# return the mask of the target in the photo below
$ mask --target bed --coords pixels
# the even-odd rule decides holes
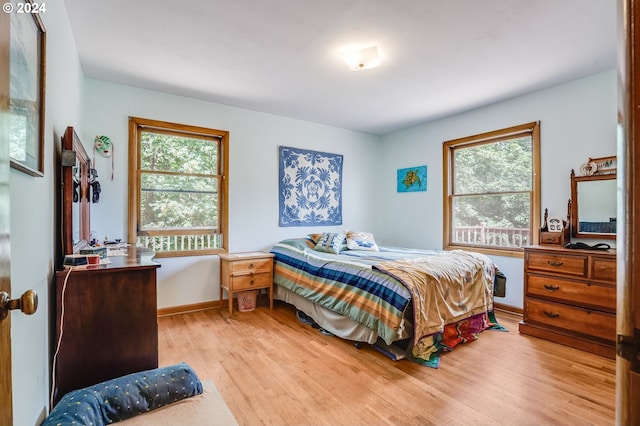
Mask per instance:
[[[476,340],[480,332],[489,328],[502,329],[493,316],[493,298],[497,276],[501,288],[505,285],[504,278],[490,258],[481,254],[459,250],[440,251],[378,246],[370,233],[356,232],[343,234],[330,232],[283,240],[273,246],[275,298],[292,305],[306,317],[310,317],[319,328],[344,339],[372,344],[395,359],[406,357],[427,366],[438,368],[441,353],[452,350],[458,344]]]

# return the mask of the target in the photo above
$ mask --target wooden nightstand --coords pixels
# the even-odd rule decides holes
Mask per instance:
[[[233,305],[233,294],[240,291],[255,290],[265,288],[269,290],[269,299],[270,309],[273,309],[273,260],[274,254],[265,252],[245,252],[243,253],[232,253],[220,254],[220,301],[222,301],[223,289],[227,289],[229,302],[228,307],[230,316],[232,315]]]

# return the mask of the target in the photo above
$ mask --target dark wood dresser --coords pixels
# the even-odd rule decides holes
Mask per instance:
[[[599,251],[566,249],[559,246],[530,246],[525,248],[524,259],[524,317],[519,326],[520,333],[545,339],[611,358],[615,358],[616,322],[616,250]]]
[[[62,331],[62,336],[54,367],[55,380],[54,403],[70,391],[134,372],[158,367],[158,344],[156,278],[156,270],[160,265],[152,261],[154,253],[146,249],[128,247],[126,256],[114,256],[109,258],[112,263],[107,265],[90,265],[85,269],[75,269],[67,276],[68,270],[56,271],[56,326],[52,352],[54,354]]]

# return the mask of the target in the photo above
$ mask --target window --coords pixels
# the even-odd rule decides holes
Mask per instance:
[[[183,256],[222,252],[227,246],[227,201],[228,149],[228,132],[224,131],[131,117],[129,123],[129,240],[155,251],[158,257]]]
[[[505,255],[520,253],[523,246],[537,243],[540,211],[539,192],[540,185],[539,168],[540,159],[539,123],[530,123],[443,143],[444,217],[444,248],[472,247],[484,252]]]

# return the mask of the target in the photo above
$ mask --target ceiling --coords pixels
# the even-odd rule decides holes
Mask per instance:
[[[64,0],[85,76],[168,93],[380,135],[604,71],[616,67],[616,0],[193,0],[186,2],[175,0]],[[382,63],[379,68],[350,72],[337,53],[348,44],[377,44]]]

